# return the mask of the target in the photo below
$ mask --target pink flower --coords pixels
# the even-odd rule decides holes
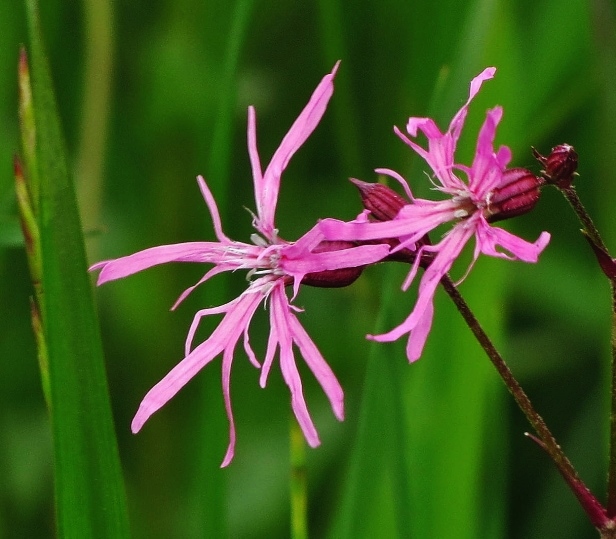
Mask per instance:
[[[549,241],[550,234],[544,231],[535,243],[529,243],[506,231],[489,224],[498,208],[493,203],[516,181],[528,181],[528,172],[521,169],[505,169],[511,158],[511,150],[503,145],[495,151],[493,146],[496,128],[502,116],[502,107],[489,110],[479,133],[474,160],[471,167],[454,163],[454,155],[470,102],[478,92],[484,81],[493,78],[496,68],[487,68],[471,81],[469,98],[452,120],[447,131],[443,134],[432,119],[412,117],[408,121],[407,130],[411,137],[416,137],[419,129],[428,139],[428,149],[423,148],[395,127],[395,133],[430,164],[435,177],[434,188],[449,198],[437,201],[415,198],[405,180],[397,173],[388,169],[377,169],[378,173],[389,175],[401,183],[411,202],[403,206],[393,220],[363,223],[358,221],[344,223],[330,218],[319,223],[325,237],[331,240],[357,241],[393,238],[400,242],[391,253],[406,248],[416,249],[415,261],[402,287],[405,291],[414,279],[424,253],[430,253],[432,260],[421,279],[417,301],[412,312],[402,324],[385,334],[368,337],[386,343],[408,333],[407,356],[411,362],[420,357],[432,323],[433,313],[433,300],[436,288],[468,241],[474,237],[476,242],[470,269],[480,254],[534,263]],[[436,245],[427,245],[419,241],[428,233],[440,225],[451,221],[455,224]],[[536,200],[533,195],[525,209],[530,209]],[[460,173],[466,176],[467,181],[462,180]]]
[[[281,176],[290,159],[317,126],[325,111],[333,90],[333,80],[338,64],[324,77],[274,154],[268,167],[262,172],[256,144],[255,111],[251,106],[248,111],[248,148],[253,174],[256,208],[252,223],[257,232],[251,236],[252,244],[232,240],[224,234],[216,203],[204,179],[198,176],[198,183],[213,220],[217,242],[192,242],[154,247],[128,256],[95,264],[90,270],[100,270],[98,284],[124,277],[159,264],[170,262],[200,262],[214,265],[198,282],[181,294],[173,309],[197,286],[222,272],[247,269],[250,282],[245,292],[226,304],[197,311],[187,337],[184,358],[146,394],[131,425],[132,431],[137,433],[149,417],[167,403],[184,385],[217,356],[222,353],[222,388],[226,410],[230,424],[230,440],[222,466],[228,465],[233,457],[236,436],[230,396],[230,373],[235,347],[242,336],[244,349],[251,363],[261,369],[260,384],[264,387],[277,350],[283,377],[290,389],[293,410],[308,443],[313,447],[321,443],[307,408],[293,350],[295,344],[325,393],[338,420],[344,419],[343,391],[334,374],[294,314],[302,310],[292,305],[286,292],[287,286],[292,286],[292,300],[296,296],[303,278],[308,274],[366,265],[382,258],[388,250],[387,246],[377,245],[325,251],[315,248],[325,239],[316,226],[295,242],[287,242],[279,237],[274,221]],[[250,344],[248,331],[253,314],[263,301],[269,306],[271,327],[264,362],[260,364]],[[222,314],[223,319],[207,340],[193,348],[192,339],[203,316]]]

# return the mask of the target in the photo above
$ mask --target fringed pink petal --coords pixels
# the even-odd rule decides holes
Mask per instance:
[[[470,103],[479,91],[482,85],[485,81],[493,78],[497,69],[493,67],[489,67],[485,69],[471,81],[470,85],[469,98],[465,104],[454,117],[450,124],[449,131],[452,135],[455,144],[459,138],[460,133],[464,123]]]
[[[131,424],[131,431],[136,434],[147,420],[177,394],[194,376],[220,353],[226,344],[220,340],[210,339],[198,347],[178,364],[145,395]]]
[[[208,208],[212,219],[216,236],[221,243],[229,243],[232,241],[223,233],[220,215],[215,200],[203,177],[199,175],[197,179],[200,190]]]
[[[248,326],[245,327],[244,334],[244,349],[252,365],[259,369],[261,368],[261,365],[257,358],[255,353],[250,344]]]
[[[221,464],[221,468],[228,466],[233,459],[236,440],[236,435],[235,424],[232,409],[230,391],[230,377],[233,358],[233,349],[228,348],[224,350],[222,365],[222,389],[225,408],[229,423],[229,443],[225,455]]]
[[[495,107],[488,112],[479,133],[474,160],[471,168],[469,184],[469,189],[478,199],[483,200],[487,195],[491,191],[501,183],[503,170],[495,153],[493,145],[497,126],[502,116],[502,107]]]
[[[292,408],[306,440],[311,447],[319,446],[320,442],[316,429],[308,411],[303,392],[301,378],[295,362],[292,346],[293,342],[292,333],[289,324],[293,315],[289,312],[287,300],[283,290],[279,289],[273,291],[271,297],[270,310],[272,317],[272,326],[276,326],[280,351],[280,365],[283,378],[290,390]]]
[[[146,249],[130,255],[111,260],[99,262],[90,267],[89,271],[101,270],[97,280],[97,285],[101,285],[107,282],[125,277],[161,264],[172,262],[187,262],[216,263],[219,250],[219,242],[188,242],[183,243],[159,246]]]
[[[265,388],[267,381],[279,344],[278,329],[275,314],[270,303],[270,331],[267,344],[265,358],[261,369],[261,373],[259,382],[261,387]]]
[[[225,271],[229,271],[234,269],[223,266],[216,266],[211,269],[195,284],[183,291],[178,298],[171,308],[171,310],[175,310],[188,295],[196,288],[214,276]]]
[[[474,233],[473,228],[466,229],[460,226],[454,228],[438,245],[430,246],[432,250],[437,251],[435,258],[425,271],[420,282],[417,301],[412,312],[400,325],[386,333],[379,335],[369,335],[371,339],[380,342],[390,342],[395,340],[415,329],[423,318],[426,308],[432,303],[436,289],[442,277],[446,274],[466,243]]]
[[[417,322],[414,328],[410,331],[407,343],[406,351],[409,362],[413,362],[417,360],[421,357],[433,321],[434,307],[433,303],[431,302],[426,307],[423,314]]]
[[[413,233],[413,229],[409,229],[409,221],[402,220],[397,218],[391,221],[361,223],[355,222],[344,222],[336,219],[328,218],[320,221],[319,226],[326,239],[334,241],[338,240],[355,241],[369,240],[387,238],[395,238]]]
[[[496,257],[520,260],[533,263],[537,262],[539,256],[548,244],[550,239],[550,234],[547,232],[542,232],[539,237],[534,243],[528,242],[508,232],[501,228],[491,226],[482,219],[477,231],[477,247],[483,254]],[[508,252],[496,250],[499,246],[503,249]]]
[[[254,107],[249,106],[248,111],[248,118],[247,139],[249,156],[252,170],[254,189],[256,199],[255,202],[258,209],[260,202],[258,196],[263,190],[263,176],[257,147],[256,134],[256,115]]]
[[[301,112],[281,142],[264,173],[261,188],[255,195],[257,202],[258,228],[265,236],[272,239],[275,229],[274,218],[280,185],[280,178],[289,161],[294,154],[303,144],[317,126],[324,114],[334,89],[333,80],[339,65],[339,61],[334,67],[331,73],[325,76],[314,91],[307,104]]]
[[[132,423],[132,433],[138,432],[149,417],[163,406],[207,364],[224,350],[228,348],[232,351],[245,328],[249,323],[259,301],[255,302],[254,298],[249,298],[242,301],[235,301],[223,306],[211,309],[209,314],[226,311],[224,318],[206,341],[200,344],[181,361],[159,382],[146,394]],[[241,300],[247,297],[242,295]],[[194,332],[193,326],[190,330]]]
[[[402,187],[410,202],[414,202],[415,198],[412,193],[412,191],[408,183],[400,174],[393,170],[386,168],[378,168],[374,170],[378,174],[388,175],[397,181]]]
[[[332,370],[323,357],[315,344],[295,316],[289,313],[288,320],[289,326],[293,335],[293,339],[296,343],[306,363],[321,386],[331,404],[334,414],[339,421],[344,420],[344,392]]]

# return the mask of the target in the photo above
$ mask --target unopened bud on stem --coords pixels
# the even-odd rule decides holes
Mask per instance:
[[[547,157],[543,156],[536,150],[532,149],[534,157],[541,163],[544,168],[542,172],[547,182],[562,188],[567,188],[571,186],[578,164],[578,155],[573,146],[567,144],[564,144],[553,147],[551,152]]]
[[[380,183],[368,183],[357,179],[351,178],[350,180],[359,190],[364,208],[370,211],[375,220],[380,221],[388,221],[394,219],[402,207],[407,204],[404,198],[390,188]]]

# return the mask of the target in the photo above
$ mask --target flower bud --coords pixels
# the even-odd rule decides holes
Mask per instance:
[[[562,188],[567,188],[571,186],[578,164],[578,157],[577,153],[571,145],[567,144],[555,146],[546,158],[540,154],[533,148],[533,154],[537,160],[541,163],[544,168],[542,172],[548,182]]]
[[[370,183],[352,178],[349,180],[358,188],[365,209],[370,210],[370,216],[376,221],[386,221],[393,220],[398,214],[401,208],[410,203],[388,186],[378,183]],[[401,262],[413,264],[417,255],[417,250],[423,245],[430,245],[431,242],[427,234],[416,243],[415,250],[405,248],[388,255],[384,260]],[[379,240],[363,241],[362,244],[371,244],[386,243],[393,249],[399,245],[399,239],[385,238]],[[434,254],[426,252],[422,256],[420,266],[426,268],[434,258]]]
[[[408,203],[405,199],[389,187],[379,183],[370,183],[351,178],[350,181],[358,188],[365,209],[370,211],[375,220],[380,221],[386,221],[394,219],[402,207]]]
[[[310,286],[326,288],[335,288],[348,286],[354,282],[362,273],[364,266],[352,267],[309,273],[304,276],[302,280],[302,284]],[[346,241],[322,241],[313,251],[314,253],[335,251],[348,249],[357,246],[357,243]]]
[[[505,169],[501,184],[491,192],[488,198],[488,205],[484,210],[484,214],[488,222],[492,223],[501,220],[517,216],[528,212],[532,210],[538,201],[540,194],[540,187],[543,185],[544,181],[527,170],[521,168]]]

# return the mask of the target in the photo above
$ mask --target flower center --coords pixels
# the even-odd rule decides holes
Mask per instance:
[[[456,203],[456,208],[454,211],[454,216],[459,219],[463,219],[467,218],[474,213],[479,209],[479,205],[473,201],[469,193],[461,193],[453,197],[453,202]]]

